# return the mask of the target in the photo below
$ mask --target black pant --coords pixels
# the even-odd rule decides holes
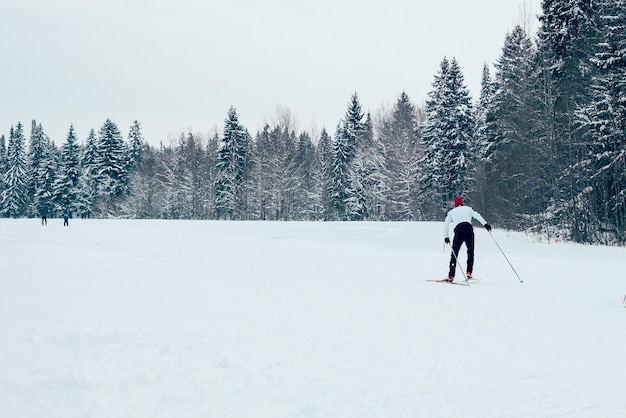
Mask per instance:
[[[472,225],[466,222],[464,222],[457,225],[454,230],[454,236],[452,246],[452,253],[450,262],[449,277],[454,277],[457,261],[459,251],[463,243],[465,243],[467,248],[467,272],[470,273],[473,271],[474,257],[474,233]]]

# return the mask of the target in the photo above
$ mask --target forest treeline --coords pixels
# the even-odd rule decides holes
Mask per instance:
[[[222,131],[213,135],[182,133],[176,142],[155,147],[143,139],[140,122],[133,123],[125,139],[116,123],[107,119],[97,133],[93,128],[86,138],[79,139],[71,125],[61,147],[47,136],[42,125],[33,120],[28,134],[20,122],[10,128],[8,139],[0,135],[0,212],[4,217],[55,216],[67,210],[75,217],[106,217],[182,219],[376,221],[442,220],[454,195],[462,195],[496,227],[550,234],[580,242],[621,244],[625,243],[626,152],[626,0],[544,0],[536,35],[520,24],[507,33],[500,57],[492,66],[485,64],[479,98],[471,98],[456,58],[443,57],[425,104],[417,105],[403,92],[392,107],[374,114],[364,111],[357,92],[349,99],[346,111],[334,130],[313,133],[297,129],[292,115],[288,111],[253,135],[240,123],[235,107],[228,110]]]

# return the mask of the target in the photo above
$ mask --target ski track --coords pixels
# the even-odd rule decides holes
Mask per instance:
[[[626,367],[623,297],[626,287],[615,271],[624,271],[624,249],[536,241],[523,235],[494,230],[494,234],[525,282],[521,285],[487,233],[477,230],[476,275],[482,279],[468,288],[424,281],[445,276],[450,251],[442,252],[441,223],[290,223],[173,221],[71,220],[68,229],[51,220],[45,229],[35,220],[0,220],[0,249],[4,258],[0,284],[0,406],[3,416],[19,418],[52,417],[426,417],[624,417],[626,409],[624,374]]]

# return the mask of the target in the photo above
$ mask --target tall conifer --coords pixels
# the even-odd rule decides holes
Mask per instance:
[[[240,219],[245,218],[245,197],[242,193],[242,186],[248,173],[250,136],[247,130],[241,125],[235,108],[231,106],[228,113],[220,146],[218,150],[217,175],[215,182],[215,215],[217,219]]]
[[[444,215],[449,203],[455,195],[466,195],[471,188],[473,161],[469,151],[473,138],[475,125],[471,101],[462,73],[456,59],[449,61],[444,57],[426,104],[426,120],[423,126],[423,137],[424,157],[421,161],[422,167],[421,181],[426,193],[431,196],[433,204],[428,213],[429,219],[439,219]]]
[[[28,173],[27,166],[25,146],[25,140],[22,123],[18,123],[15,129],[11,127],[8,147],[7,152],[7,168],[4,174],[5,189],[2,195],[2,200],[0,203],[0,208],[4,216],[16,218],[27,215],[28,209],[28,200],[27,177]]]
[[[359,220],[365,218],[366,210],[358,176],[357,147],[365,132],[365,126],[360,102],[355,92],[352,97],[344,118],[339,125],[334,139],[333,152],[332,177],[330,197],[339,220]]]

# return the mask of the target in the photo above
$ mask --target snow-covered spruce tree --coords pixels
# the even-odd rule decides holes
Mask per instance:
[[[354,93],[345,116],[338,126],[333,145],[332,179],[330,191],[330,197],[338,220],[360,220],[365,218],[366,210],[359,181],[357,168],[360,164],[357,160],[357,150],[358,144],[364,133],[365,126],[358,95]]]
[[[433,220],[440,219],[444,216],[454,195],[466,195],[471,188],[472,176],[472,156],[467,154],[473,138],[475,124],[473,114],[471,99],[456,59],[449,61],[444,58],[426,103],[426,120],[423,125],[422,138],[424,156],[421,161],[421,179],[424,197],[433,202],[433,206],[425,209],[425,218]]]
[[[626,238],[623,232],[626,228],[626,60],[626,0],[604,0],[600,2],[600,26],[602,33],[602,39],[595,55],[590,60],[597,70],[591,82],[592,91],[590,103],[579,110],[578,115],[582,124],[588,129],[588,154],[581,165],[586,172],[590,186],[583,192],[589,207],[590,216],[588,241],[608,243],[625,242]]]
[[[35,179],[37,186],[34,197],[34,211],[43,216],[53,216],[55,207],[54,200],[54,184],[57,173],[58,163],[58,151],[54,144],[50,141],[46,141],[42,149],[41,161],[38,165],[38,169],[32,174]]]
[[[11,126],[7,154],[7,167],[4,176],[5,189],[3,192],[0,208],[3,216],[17,218],[27,215],[28,207],[27,172],[27,166],[25,146],[25,140],[22,123],[18,123],[15,129]]]
[[[536,92],[533,85],[533,60],[535,56],[535,48],[529,36],[520,25],[506,36],[501,55],[496,64],[496,89],[493,106],[496,122],[496,129],[490,132],[493,140],[489,149],[490,154],[487,184],[490,188],[487,197],[493,210],[490,214],[494,222],[515,229],[523,229],[533,225],[536,217],[544,211],[549,202],[551,189],[550,177],[537,178],[536,173],[547,171],[550,154],[549,144],[541,139],[534,116],[538,105]]]
[[[128,154],[129,164],[129,170],[132,170],[138,166],[141,162],[142,152],[144,144],[143,137],[141,131],[141,126],[139,122],[135,120],[132,125],[129,132],[128,138],[129,156]]]
[[[78,143],[73,125],[71,125],[67,135],[66,140],[61,149],[61,157],[54,185],[53,193],[56,210],[61,213],[67,211],[77,217],[80,207],[79,203],[80,197],[79,181],[81,172],[80,161],[80,147]]]
[[[494,195],[498,181],[498,176],[494,175],[489,175],[489,168],[492,158],[494,142],[498,136],[497,130],[495,108],[495,101],[496,85],[492,78],[489,67],[486,63],[483,68],[481,83],[481,90],[479,100],[475,109],[475,117],[476,125],[473,146],[473,154],[475,157],[475,177],[474,186],[470,194],[472,199],[485,215],[489,219],[493,219],[492,215],[495,210],[496,201]]]
[[[96,199],[96,189],[95,180],[92,176],[90,171],[86,167],[81,164],[80,169],[80,174],[78,178],[78,183],[77,187],[78,193],[75,201],[72,206],[74,211],[73,216],[84,218],[91,218],[95,216],[94,211],[94,202]]]
[[[125,144],[126,152],[128,176],[128,192],[126,198],[121,202],[120,211],[120,215],[126,218],[137,218],[141,216],[137,213],[139,204],[137,202],[139,199],[138,195],[142,194],[139,188],[150,186],[145,182],[150,182],[137,170],[140,165],[145,144],[144,143],[141,131],[141,125],[136,119],[130,127],[127,140],[127,144]]]
[[[428,94],[425,110],[427,119],[422,123],[422,148],[424,153],[423,157],[419,162],[419,180],[421,189],[420,194],[428,204],[424,205],[425,216],[426,220],[434,220],[439,218],[446,205],[441,203],[442,195],[441,177],[443,173],[439,165],[444,160],[445,150],[438,141],[444,136],[446,128],[444,124],[445,117],[448,111],[445,105],[445,90],[450,64],[448,59],[444,57],[432,84],[432,89]]]
[[[374,220],[380,220],[384,219],[385,213],[385,205],[387,197],[388,184],[388,180],[385,169],[384,146],[378,137],[374,135],[373,122],[370,114],[368,111],[364,125],[363,134],[357,145],[357,158],[355,159],[356,173],[356,183],[358,187],[354,187],[358,194],[357,202],[362,202],[361,204],[365,209],[363,219]]]
[[[98,186],[98,167],[96,162],[98,157],[98,151],[97,147],[98,139],[95,129],[91,129],[85,141],[85,145],[81,147],[80,164],[81,173],[79,176],[78,194],[75,206],[77,212],[73,215],[84,218],[90,218],[98,215],[94,206],[97,202]]]
[[[246,219],[245,197],[242,192],[242,187],[247,175],[249,161],[248,154],[250,142],[250,136],[247,130],[241,125],[235,108],[231,107],[228,112],[221,143],[218,150],[217,175],[215,182],[215,203],[214,207],[216,219]]]
[[[125,144],[122,136],[116,124],[108,118],[101,127],[96,145],[97,152],[94,163],[98,185],[97,208],[97,215],[106,217],[115,216],[119,213],[118,207],[119,201],[128,191],[128,157]]]
[[[48,138],[45,134],[41,124],[37,124],[36,120],[32,120],[31,125],[31,132],[27,155],[27,173],[28,171],[27,185],[30,207],[28,215],[31,216],[41,215],[37,209],[38,204],[35,200],[35,196],[40,187],[38,175],[40,167],[43,163],[46,145],[50,142]]]
[[[593,222],[588,211],[590,206],[586,200],[586,192],[590,186],[585,170],[581,163],[585,158],[587,146],[586,127],[577,123],[576,113],[579,108],[588,105],[590,98],[589,86],[596,70],[590,61],[599,42],[598,21],[598,12],[599,2],[592,0],[543,0],[538,35],[538,55],[541,61],[543,91],[541,95],[543,112],[543,119],[539,125],[543,128],[545,142],[552,145],[552,157],[549,172],[555,173],[558,182],[554,187],[551,198],[552,203],[546,211],[546,218],[552,219],[558,228],[567,232],[570,238],[576,241],[587,241],[589,237],[589,228]]]
[[[83,153],[81,163],[82,165],[91,169],[91,171],[96,172],[98,155],[98,138],[96,133],[94,129],[91,129],[86,139],[85,144],[83,148]]]
[[[29,148],[27,155],[28,173],[29,171],[28,184],[28,190],[30,206],[29,215],[37,216],[44,215],[48,216],[53,215],[54,208],[54,204],[52,196],[53,190],[53,184],[56,174],[58,151],[52,142],[44,132],[42,125],[33,120],[31,126],[31,134]]]
[[[422,156],[420,138],[419,125],[416,109],[404,91],[398,99],[391,113],[383,118],[379,132],[380,140],[384,146],[386,194],[384,220],[418,220],[422,218],[420,206],[417,181],[418,171],[418,162]]]
[[[349,180],[350,180],[349,163],[355,158],[356,150],[350,147],[350,144],[343,140],[340,132],[341,128],[341,122],[337,127],[333,140],[332,149],[332,158],[331,173],[332,175],[329,190],[329,195],[333,212],[331,220],[346,220],[346,202],[348,195],[348,191],[351,187]]]
[[[0,135],[0,197],[5,189],[4,176],[7,166],[7,157],[6,140],[5,135]]]
[[[144,195],[141,189],[144,187],[149,187],[148,181],[139,171],[139,167],[141,163],[142,155],[147,144],[144,143],[141,131],[141,126],[139,122],[135,120],[129,129],[129,133],[127,138],[127,142],[128,180],[128,187],[129,189],[127,197],[122,203],[121,208],[121,215],[126,218],[138,218],[142,219],[146,217],[140,214],[144,210],[139,208],[142,205],[139,202]]]

